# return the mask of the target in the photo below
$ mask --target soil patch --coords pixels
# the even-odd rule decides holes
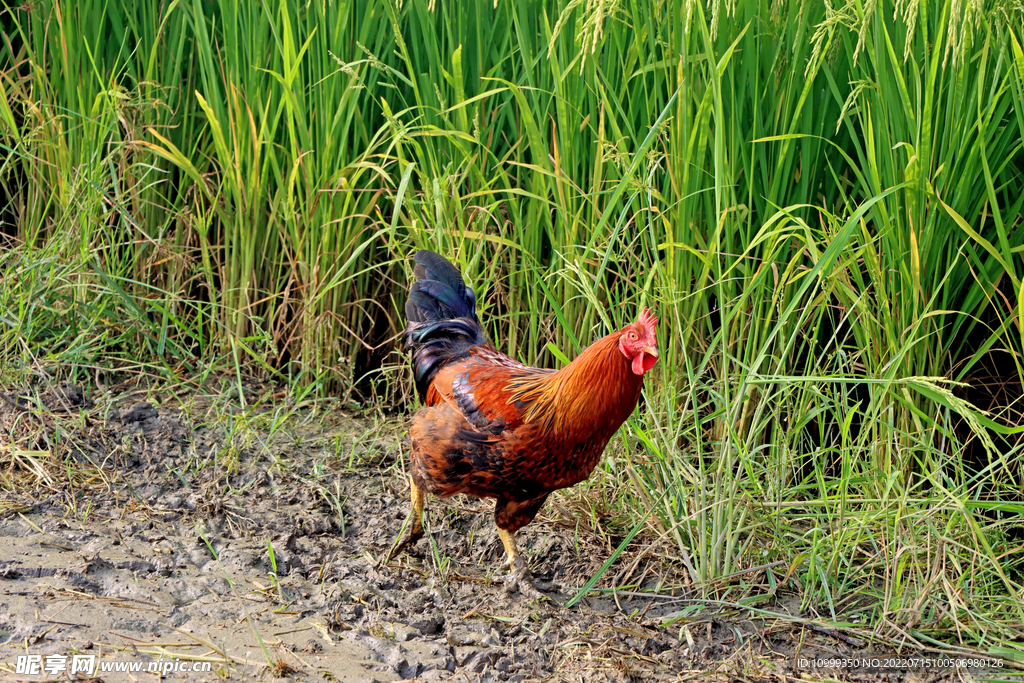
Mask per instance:
[[[871,673],[843,668],[816,669],[799,661],[857,654],[868,646],[858,638],[816,626],[783,598],[761,606],[781,616],[752,621],[748,610],[701,600],[683,588],[667,594],[665,586],[683,586],[680,572],[653,552],[625,553],[604,578],[633,589],[596,595],[567,610],[563,605],[610,554],[605,542],[542,516],[516,536],[538,582],[556,585],[544,601],[508,595],[501,584],[503,550],[491,518],[489,501],[428,499],[428,538],[387,566],[376,565],[399,532],[408,509],[401,457],[406,447],[403,418],[372,421],[290,405],[270,387],[249,388],[268,408],[246,412],[212,400],[133,393],[130,386],[97,393],[80,387],[58,387],[39,393],[7,391],[0,405],[0,461],[5,472],[0,506],[0,680],[68,679],[73,655],[95,655],[97,665],[136,662],[164,669],[164,678],[212,681],[287,678],[346,681],[440,680],[479,681],[787,680],[827,677],[845,680],[918,680],[922,672]],[[17,672],[17,656],[39,656],[41,668],[66,654],[65,670],[37,675]],[[108,680],[156,680],[153,674],[94,670],[93,675]],[[952,672],[929,670],[921,680],[952,679]]]

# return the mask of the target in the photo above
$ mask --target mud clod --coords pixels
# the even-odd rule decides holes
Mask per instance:
[[[120,421],[125,424],[141,423],[149,420],[158,418],[158,411],[149,403],[144,401],[135,403],[130,408],[120,415]]]

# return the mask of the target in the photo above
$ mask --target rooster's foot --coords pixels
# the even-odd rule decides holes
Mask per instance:
[[[535,599],[547,599],[547,597],[537,590],[531,580],[531,576],[526,564],[520,556],[516,556],[510,564],[510,571],[504,581],[505,590],[510,593],[518,592],[526,598]]]
[[[380,561],[377,565],[387,565],[395,557],[408,547],[412,546],[424,535],[422,527],[418,529],[410,529],[398,543],[392,548],[388,552]]]

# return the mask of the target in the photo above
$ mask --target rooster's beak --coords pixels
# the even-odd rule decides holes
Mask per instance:
[[[656,347],[652,346],[648,346],[643,349],[642,352],[655,358],[660,358],[659,353]]]

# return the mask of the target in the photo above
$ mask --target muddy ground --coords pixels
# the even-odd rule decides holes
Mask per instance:
[[[17,672],[17,655],[95,654],[100,662],[135,661],[210,666],[210,672],[169,672],[164,679],[223,680],[393,681],[403,679],[472,681],[795,680],[942,680],[954,677],[935,670],[884,674],[800,665],[799,660],[858,653],[868,646],[862,638],[816,626],[812,614],[798,614],[799,601],[783,596],[758,606],[779,616],[755,620],[747,610],[701,601],[657,545],[639,538],[597,585],[635,585],[631,591],[596,593],[569,609],[564,605],[609,556],[608,540],[577,529],[564,514],[545,512],[517,536],[539,583],[555,585],[542,601],[507,594],[501,583],[503,550],[490,517],[491,502],[462,498],[428,501],[429,538],[383,567],[375,565],[402,527],[406,512],[404,417],[361,417],[350,409],[296,407],[268,386],[247,391],[248,406],[260,401],[267,408],[244,410],[231,401],[146,391],[128,385],[99,389],[70,386],[4,391],[0,416],[0,680],[68,680],[68,672],[34,675]],[[103,680],[161,680],[153,673],[96,673]]]

